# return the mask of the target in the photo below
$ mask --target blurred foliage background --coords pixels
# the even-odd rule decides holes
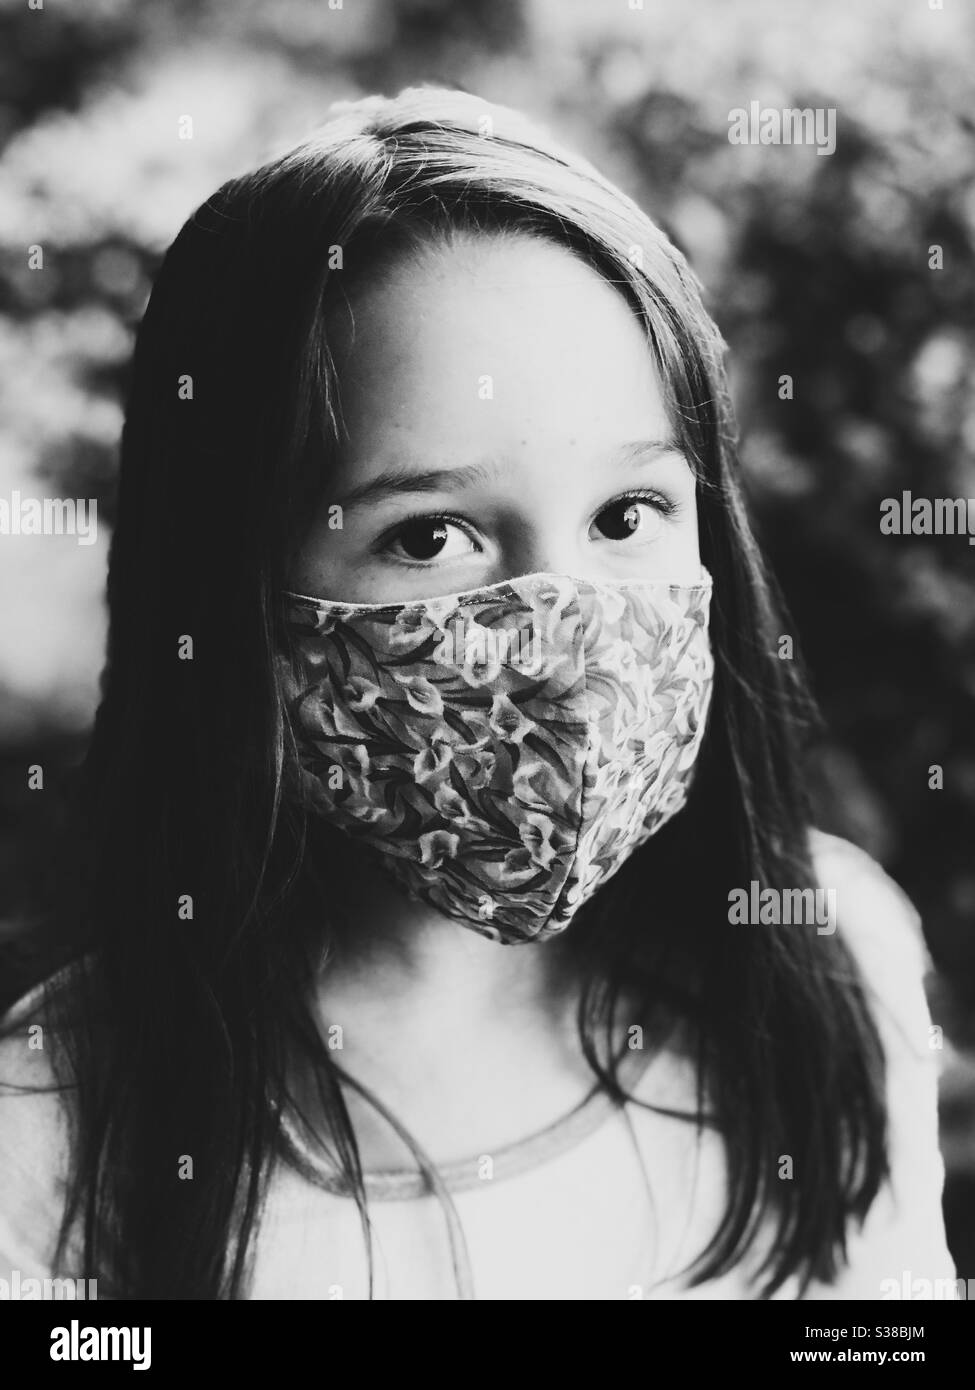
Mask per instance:
[[[710,305],[728,341],[745,468],[762,537],[784,590],[831,734],[814,771],[820,824],[862,844],[903,884],[921,911],[933,960],[932,1015],[947,1031],[942,1123],[949,1235],[961,1277],[975,1274],[975,550],[960,536],[881,536],[878,505],[885,496],[975,497],[975,11],[947,0],[814,0],[683,0],[341,0],[74,0],[30,11],[22,0],[0,0],[0,460],[0,492],[98,499],[98,544],[80,547],[73,538],[5,537],[0,545],[0,859],[3,933],[12,940],[46,874],[60,788],[81,756],[97,699],[105,625],[103,590],[124,392],[133,339],[159,259],[192,209],[221,183],[308,133],[334,101],[423,81],[447,82],[526,110],[615,178],[679,242],[705,284]],[[767,107],[835,107],[838,147],[828,158],[807,147],[729,144],[728,112],[755,99]],[[27,790],[27,765],[43,765],[46,796]],[[27,246],[44,246],[44,271],[28,270]],[[794,400],[779,400],[778,378],[793,375]],[[930,765],[944,766],[944,789],[928,789]],[[193,139],[178,139],[179,117],[193,116]],[[928,267],[932,245],[942,247],[943,269]],[[2,993],[16,992],[11,968]]]

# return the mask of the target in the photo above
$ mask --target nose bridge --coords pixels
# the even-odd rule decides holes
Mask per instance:
[[[570,489],[549,489],[544,496],[537,496],[532,489],[519,487],[516,495],[512,497],[508,523],[504,530],[501,562],[510,574],[551,573],[560,574],[577,573],[580,564],[578,510]]]

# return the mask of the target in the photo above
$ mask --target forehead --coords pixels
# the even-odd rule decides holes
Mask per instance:
[[[620,291],[570,250],[531,235],[457,234],[448,244],[430,244],[400,256],[354,296],[350,308],[333,325],[330,341],[339,376],[342,413],[351,447],[371,452],[389,447],[391,434],[423,440],[455,437],[497,448],[568,437],[595,445],[610,431],[614,437],[658,437],[668,429],[663,393],[644,324]]]

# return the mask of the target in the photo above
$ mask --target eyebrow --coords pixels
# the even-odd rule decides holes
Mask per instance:
[[[396,495],[435,492],[458,486],[486,481],[497,468],[484,464],[472,464],[460,467],[436,470],[413,471],[401,466],[394,466],[384,470],[369,482],[354,486],[337,499],[338,504],[347,510]]]
[[[487,460],[454,468],[413,471],[401,465],[395,465],[385,469],[369,481],[352,487],[335,501],[347,511],[394,496],[436,492],[487,481],[497,472],[499,462]],[[613,451],[612,460],[624,466],[639,466],[665,455],[683,452],[675,439],[669,436],[659,440],[638,440],[625,443]]]

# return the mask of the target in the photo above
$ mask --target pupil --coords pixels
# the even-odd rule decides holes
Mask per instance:
[[[626,538],[631,535],[639,528],[640,520],[638,507],[632,503],[626,504],[620,503],[606,510],[600,522],[600,528],[607,538],[617,540]]]
[[[414,559],[430,559],[435,557],[447,540],[447,529],[445,524],[427,521],[419,521],[408,524],[401,533],[400,540],[404,548]]]

